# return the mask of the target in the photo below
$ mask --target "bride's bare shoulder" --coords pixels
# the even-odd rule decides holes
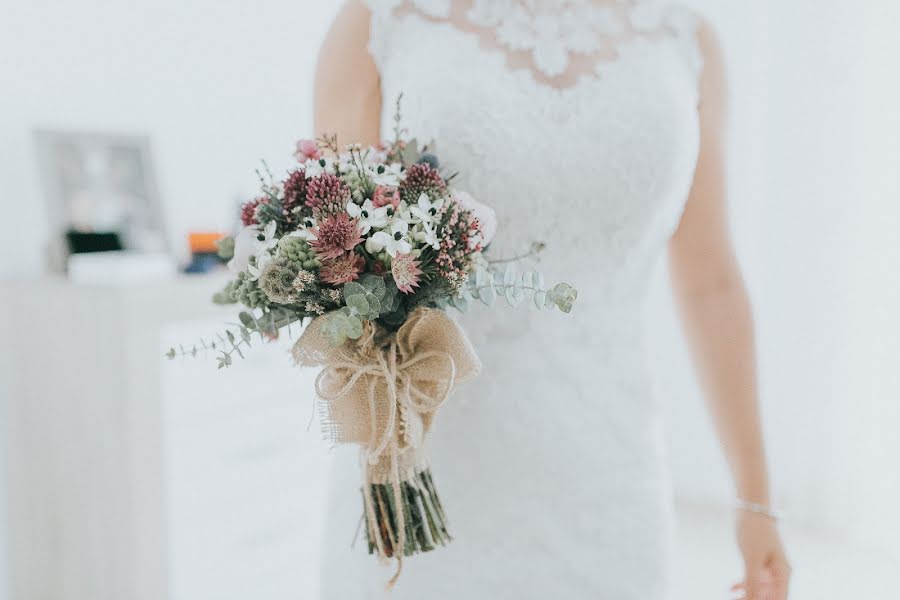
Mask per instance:
[[[365,50],[368,39],[371,14],[367,3],[363,0],[348,0],[343,3],[331,25],[325,39],[322,55],[327,50],[329,54]]]
[[[342,5],[327,34],[318,55],[315,82],[315,128],[317,134],[336,133],[340,140],[367,143],[378,142],[378,116],[380,112],[380,84],[377,67],[368,50],[371,13],[364,0],[348,0]]]
[[[696,33],[700,52],[702,56],[701,97],[701,111],[716,121],[723,119],[727,100],[727,86],[724,57],[721,43],[718,35],[712,24],[704,18],[698,16],[698,22]]]

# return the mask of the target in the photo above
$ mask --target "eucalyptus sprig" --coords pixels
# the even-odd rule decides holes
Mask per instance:
[[[561,282],[556,284],[551,288],[546,288],[543,274],[538,271],[526,271],[518,274],[512,264],[508,264],[502,275],[489,269],[481,268],[476,273],[475,279],[463,287],[459,295],[451,300],[451,304],[460,310],[466,310],[471,300],[477,300],[488,306],[492,306],[498,297],[503,297],[511,307],[517,307],[530,295],[536,308],[540,310],[556,308],[565,313],[570,313],[578,295],[577,290],[569,284]]]
[[[258,335],[260,340],[264,342],[276,338],[280,330],[302,320],[293,313],[286,311],[273,311],[264,312],[260,317],[249,311],[244,311],[239,314],[240,323],[235,323],[221,332],[215,334],[215,338],[208,340],[201,338],[199,344],[193,344],[189,349],[180,344],[177,349],[173,346],[163,355],[167,358],[173,360],[178,357],[187,358],[195,358],[201,353],[207,356],[209,352],[217,352],[216,358],[220,369],[231,366],[235,354],[241,358],[245,358],[242,346],[247,350],[252,348],[251,341],[254,333]]]

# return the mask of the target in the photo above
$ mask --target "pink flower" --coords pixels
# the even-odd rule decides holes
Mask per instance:
[[[306,184],[306,206],[310,208],[316,218],[321,218],[326,215],[343,212],[351,196],[351,191],[341,179],[333,174],[324,173],[308,180]]]
[[[365,265],[365,260],[361,255],[351,252],[330,260],[324,261],[319,271],[319,276],[321,280],[329,284],[338,285],[357,280]]]
[[[392,275],[395,283],[400,291],[406,294],[413,293],[413,288],[419,286],[419,277],[422,273],[419,262],[410,254],[397,254],[392,260],[391,265]]]
[[[326,216],[312,231],[315,238],[309,242],[318,257],[322,260],[336,259],[346,252],[352,250],[364,240],[356,219],[351,219],[346,212]]]
[[[316,161],[322,157],[322,153],[316,141],[312,140],[299,140],[296,144],[295,156],[301,163],[311,159]]]
[[[487,246],[492,240],[496,233],[498,224],[496,214],[492,208],[475,200],[471,195],[466,192],[458,190],[453,190],[453,199],[465,210],[470,212],[476,220],[478,230],[480,233],[480,239],[473,239],[473,243],[479,243],[483,246]]]
[[[400,202],[400,195],[398,190],[394,188],[390,188],[383,186],[377,186],[373,196],[372,202],[375,207],[378,208],[388,205],[392,205],[394,209],[398,209]]]
[[[241,207],[241,221],[244,226],[248,226],[258,224],[256,217],[256,210],[259,205],[268,203],[268,198],[258,198],[244,203]]]

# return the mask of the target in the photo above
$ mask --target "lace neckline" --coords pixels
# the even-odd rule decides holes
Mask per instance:
[[[483,45],[504,51],[511,62],[530,69],[536,78],[554,87],[570,87],[589,72],[595,72],[598,64],[616,58],[618,47],[623,41],[659,31],[664,23],[662,3],[655,0],[611,0],[604,2],[589,0],[393,0],[394,7],[406,14],[417,14],[433,21],[446,22],[459,29],[478,35]]]

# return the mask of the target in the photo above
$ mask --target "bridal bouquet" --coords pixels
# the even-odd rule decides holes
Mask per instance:
[[[398,127],[395,141],[375,148],[338,148],[334,138],[298,142],[297,165],[282,182],[261,175],[262,195],[242,206],[243,227],[235,237],[223,240],[219,247],[234,277],[213,301],[245,306],[237,324],[212,341],[168,352],[169,358],[211,350],[217,352],[220,369],[249,348],[255,335],[268,340],[295,322],[310,320],[291,351],[298,365],[321,367],[316,383],[324,430],[333,443],[355,443],[362,447],[365,465],[363,499],[369,553],[398,558],[442,546],[451,540],[446,519],[431,473],[424,441],[437,411],[456,385],[477,375],[481,363],[461,328],[443,312],[449,306],[462,310],[474,299],[491,306],[499,295],[515,306],[529,297],[539,309],[557,308],[568,313],[578,294],[564,282],[547,289],[539,272],[516,273],[509,264],[500,272],[486,255],[497,225],[493,210],[451,184],[452,176],[445,176],[433,150],[403,139]]]

